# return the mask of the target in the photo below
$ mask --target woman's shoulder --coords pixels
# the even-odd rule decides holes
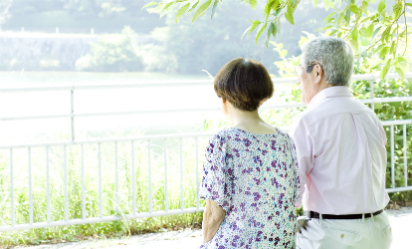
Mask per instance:
[[[291,137],[284,129],[273,127],[276,131],[275,133],[271,134],[262,134],[250,132],[234,127],[231,127],[220,130],[212,136],[210,138],[209,142],[215,144],[217,143],[222,144],[230,143],[231,141],[234,142],[248,141],[253,142],[254,140],[259,141],[275,141],[279,142],[281,141],[290,142],[294,145],[293,139]]]

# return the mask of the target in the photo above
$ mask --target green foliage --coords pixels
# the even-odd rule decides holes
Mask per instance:
[[[206,70],[213,75],[226,63],[230,60],[239,57],[245,57],[257,59],[266,65],[270,70],[275,68],[271,65],[276,54],[271,51],[267,51],[262,43],[257,47],[254,43],[254,39],[239,39],[248,23],[243,21],[242,15],[234,16],[226,16],[227,11],[239,13],[253,13],[249,6],[244,3],[233,6],[228,1],[224,2],[219,3],[212,21],[208,20],[210,18],[199,18],[193,26],[192,21],[193,17],[189,11],[181,15],[178,23],[176,23],[176,15],[172,13],[166,14],[166,27],[158,28],[152,32],[152,36],[157,40],[159,45],[164,52],[163,56],[167,55],[169,61],[174,61],[167,66],[174,67],[176,72],[186,74],[204,74],[201,70]],[[205,13],[212,13],[213,9],[211,4]],[[174,7],[179,10],[188,3]],[[147,60],[147,56],[143,56],[143,60]],[[190,4],[195,5],[194,1]],[[259,14],[260,13],[256,13],[256,18]]]
[[[391,6],[387,6],[385,1],[382,0],[377,6],[373,5],[369,7],[369,2],[373,3],[375,1],[369,0],[335,2],[328,0],[323,0],[325,10],[332,8],[332,12],[324,19],[325,27],[321,30],[327,30],[327,35],[336,36],[346,39],[351,45],[355,51],[357,56],[367,60],[371,57],[365,57],[365,53],[371,55],[378,52],[380,57],[385,59],[389,62],[382,69],[381,79],[384,79],[391,66],[403,78],[406,72],[404,67],[398,66],[390,63],[389,60],[393,61],[399,58],[405,58],[406,54],[408,37],[411,33],[408,29],[408,25],[412,24],[408,20],[407,16],[412,17],[411,12],[406,11],[412,4],[402,0],[395,0]],[[267,33],[266,44],[268,44],[271,36],[276,37],[277,32],[273,32],[280,29],[280,19],[283,15],[287,21],[294,26],[295,22],[294,14],[300,1],[298,0],[265,0],[266,3],[263,9],[264,20],[254,20],[251,25],[244,34],[250,34],[259,25],[260,27],[257,32],[256,37],[256,43],[265,29],[269,29]],[[200,16],[204,14],[206,9],[210,6],[212,0],[207,0],[197,11],[193,17],[193,21]],[[253,8],[256,8],[256,1],[243,0]],[[180,2],[185,2],[190,0],[171,1],[170,4],[176,4]],[[316,6],[318,2],[315,0],[312,5]],[[373,8],[376,12],[371,12]]]
[[[79,59],[76,63],[77,70],[96,71],[141,71],[143,68],[142,60],[138,53],[138,48],[135,41],[136,33],[129,27],[125,27],[122,32],[122,36],[116,38],[119,39],[114,39],[110,36],[103,36],[95,43],[91,43],[91,53]]]

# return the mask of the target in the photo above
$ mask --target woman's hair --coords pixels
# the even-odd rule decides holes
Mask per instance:
[[[230,102],[233,106],[241,110],[248,111],[255,111],[260,105],[262,101],[271,97],[274,90],[273,84],[269,74],[264,66],[256,60],[242,58],[238,58],[232,60],[222,67],[217,74],[214,81],[214,88],[217,95],[221,98],[223,98]]]
[[[342,39],[331,37],[317,37],[305,43],[302,48],[302,58],[303,66],[307,67],[306,72],[311,72],[313,68],[313,65],[320,64],[322,67],[327,83],[333,86],[348,86],[353,72],[353,68],[354,58],[352,50],[349,44]]]

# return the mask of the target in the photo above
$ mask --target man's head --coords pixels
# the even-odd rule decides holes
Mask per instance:
[[[302,48],[302,57],[300,65],[297,70],[299,77],[299,82],[301,86],[302,94],[302,102],[309,103],[315,95],[324,89],[333,86],[349,86],[351,77],[353,70],[353,62],[354,58],[351,47],[343,39],[330,37],[318,37],[305,43]]]

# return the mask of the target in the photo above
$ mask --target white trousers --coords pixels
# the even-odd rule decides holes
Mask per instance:
[[[321,219],[312,219],[308,221],[308,226],[306,230],[302,230],[302,233],[297,233],[296,240],[296,249],[389,249],[392,241],[392,235],[390,223],[385,211],[380,214],[370,218],[361,219],[345,220]]]

